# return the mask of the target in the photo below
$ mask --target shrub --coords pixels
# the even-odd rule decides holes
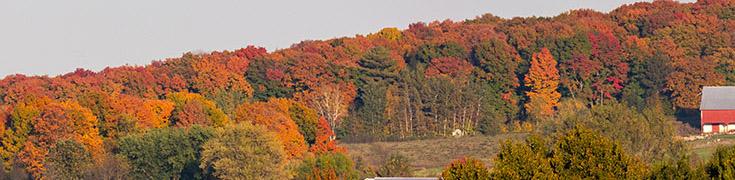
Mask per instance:
[[[468,179],[479,180],[490,179],[490,173],[486,168],[481,161],[471,158],[465,158],[454,161],[448,167],[443,170],[442,176],[444,180],[464,180]]]
[[[297,175],[297,179],[304,180],[336,180],[357,179],[358,172],[354,168],[353,163],[346,155],[341,152],[331,153],[312,155],[306,157],[296,171]]]
[[[413,170],[409,163],[408,159],[404,156],[399,154],[394,154],[385,164],[385,165],[378,170],[377,175],[381,177],[408,177],[413,175]]]

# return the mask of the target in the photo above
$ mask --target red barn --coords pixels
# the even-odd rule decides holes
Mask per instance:
[[[722,86],[718,87],[703,87],[700,106],[701,118],[702,133],[725,132],[735,131],[735,86]]]

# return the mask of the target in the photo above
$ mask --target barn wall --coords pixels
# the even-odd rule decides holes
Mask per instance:
[[[735,123],[735,110],[702,110],[701,113],[701,118],[702,124],[728,124]]]
[[[712,125],[708,124],[703,124],[702,127],[702,131],[705,133],[711,133],[712,131]]]

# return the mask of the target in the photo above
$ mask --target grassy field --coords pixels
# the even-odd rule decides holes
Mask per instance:
[[[528,136],[530,133],[505,133],[492,136],[483,136],[483,135],[459,137],[460,138],[448,137],[439,137],[431,139],[389,142],[351,143],[345,143],[339,144],[347,147],[349,156],[353,159],[361,158],[366,163],[376,169],[380,167],[392,154],[400,154],[407,157],[415,171],[414,176],[436,176],[440,175],[444,167],[451,163],[451,161],[465,157],[470,157],[482,160],[488,168],[492,168],[493,164],[492,159],[499,150],[500,146],[500,142],[508,139],[521,140]],[[718,146],[730,146],[735,145],[735,134],[721,134],[707,137],[703,139],[688,141],[689,152],[699,157],[697,158],[706,162]],[[699,130],[686,126],[686,128],[679,128],[679,134],[690,135],[698,134]]]
[[[456,138],[452,137],[440,137],[432,139],[392,142],[351,143],[340,144],[347,147],[349,156],[355,159],[359,157],[365,160],[368,165],[378,168],[393,154],[397,153],[407,157],[415,171],[415,176],[435,176],[440,175],[444,167],[451,163],[451,161],[465,157],[470,157],[482,160],[488,168],[492,168],[492,159],[499,150],[501,140],[512,139],[524,139],[529,133],[506,133],[493,136],[468,136]]]
[[[700,157],[701,159],[705,161],[709,160],[714,152],[718,146],[731,146],[735,145],[735,134],[720,134],[718,135],[714,135],[707,137],[703,139],[688,141],[687,144],[689,148],[689,152]]]

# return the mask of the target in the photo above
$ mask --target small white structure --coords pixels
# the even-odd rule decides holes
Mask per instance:
[[[465,135],[465,132],[459,129],[455,129],[452,133],[452,136],[455,137],[461,137]]]

